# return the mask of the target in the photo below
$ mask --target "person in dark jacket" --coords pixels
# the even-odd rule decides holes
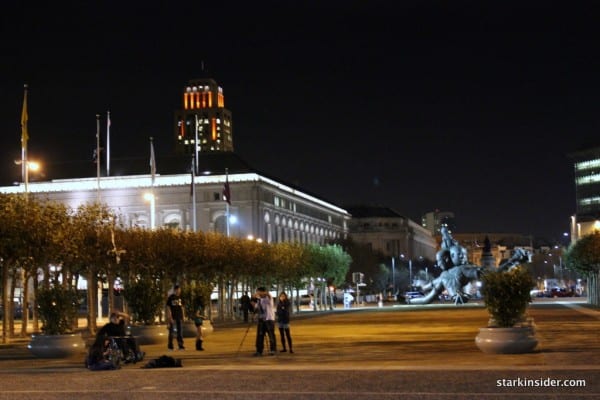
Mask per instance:
[[[135,337],[126,334],[126,327],[129,323],[130,316],[124,312],[117,311],[110,313],[109,322],[102,327],[97,333],[97,339],[106,339],[113,337],[123,352],[124,359],[125,363],[141,361],[144,357],[144,352],[141,351]]]
[[[290,317],[291,303],[286,293],[281,291],[278,301],[277,306],[276,313],[282,346],[281,352],[286,352],[286,338],[287,340],[287,344],[289,348],[289,353],[294,353],[292,346],[292,340],[290,332]]]
[[[241,297],[240,302],[240,308],[243,314],[244,322],[247,323],[248,321],[249,311],[253,308],[251,302],[250,296],[249,296],[248,292],[245,292],[243,296]]]
[[[173,342],[175,337],[177,342],[179,350],[185,350],[182,332],[184,317],[184,311],[183,302],[181,296],[181,289],[179,285],[174,285],[173,292],[168,298],[166,304],[166,319],[169,325],[168,344],[168,350],[174,350]]]

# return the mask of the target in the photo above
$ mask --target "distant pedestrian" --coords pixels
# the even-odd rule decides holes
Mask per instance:
[[[168,344],[168,350],[174,350],[173,342],[175,336],[176,338],[179,350],[185,350],[182,332],[184,317],[184,311],[183,302],[181,296],[181,289],[179,285],[175,285],[173,293],[168,297],[166,305],[166,318],[169,325]]]
[[[240,307],[243,314],[243,318],[245,323],[249,322],[248,321],[249,312],[252,308],[251,300],[249,295],[247,291],[242,296],[240,299]]]
[[[350,308],[351,306],[351,304],[354,299],[354,297],[349,292],[345,292],[344,295],[343,300],[344,304],[344,308]]]
[[[292,340],[290,332],[290,317],[291,303],[286,293],[285,292],[281,292],[278,300],[276,312],[278,325],[282,346],[281,352],[286,352],[286,338],[290,353],[294,353],[292,346]]]
[[[270,351],[268,352],[271,356],[275,355],[276,349],[276,340],[274,331],[275,323],[275,316],[273,299],[267,290],[263,287],[259,287],[256,292],[254,309],[257,314],[258,320],[257,325],[256,348],[255,356],[262,356],[264,348],[265,335],[268,338]]]

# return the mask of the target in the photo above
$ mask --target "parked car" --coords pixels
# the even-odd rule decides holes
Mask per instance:
[[[419,291],[407,291],[409,292],[405,292],[402,296],[403,300],[408,304],[409,304],[411,299],[417,298],[424,297],[424,293],[423,293]]]
[[[14,319],[18,320],[22,319],[23,313],[23,308],[21,304],[15,304],[14,307],[13,311]],[[4,314],[3,315],[4,310],[2,305],[0,303],[0,319],[2,319]],[[30,306],[29,313],[29,317],[27,318],[32,319],[32,310]]]
[[[549,291],[547,296],[552,298],[565,297],[571,297],[575,294],[574,293],[564,288],[553,288]]]

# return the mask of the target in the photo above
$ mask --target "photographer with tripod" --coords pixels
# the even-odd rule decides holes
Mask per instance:
[[[264,340],[266,335],[268,339],[270,348],[269,355],[275,355],[276,349],[275,326],[275,316],[273,299],[267,290],[263,287],[259,287],[254,296],[253,303],[255,312],[257,315],[257,326],[256,349],[254,356],[262,356],[264,348]]]

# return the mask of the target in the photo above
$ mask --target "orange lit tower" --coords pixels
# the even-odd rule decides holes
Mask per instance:
[[[231,112],[225,108],[223,89],[213,79],[195,79],[188,82],[183,91],[183,109],[175,112],[175,127],[176,149],[179,154],[191,154],[195,152],[194,145],[198,146],[196,152],[204,153],[209,152],[233,152],[232,127],[232,121]]]

